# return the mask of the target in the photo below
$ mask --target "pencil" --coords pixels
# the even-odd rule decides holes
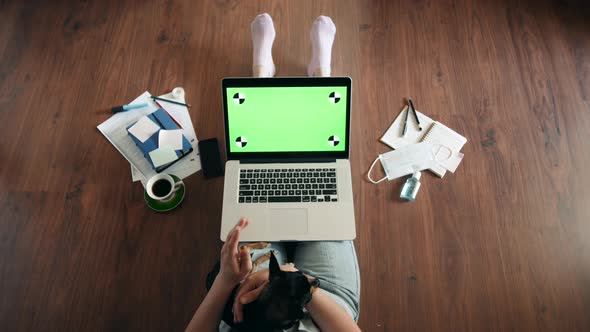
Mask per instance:
[[[416,110],[412,101],[408,96],[408,100],[414,116],[419,129],[421,132],[422,128],[420,122],[418,118]]]
[[[171,103],[178,105],[189,107],[191,107],[191,105],[175,101],[154,96],[151,96],[152,99],[157,100],[158,100]]]
[[[409,106],[406,106],[406,113],[404,123],[402,137],[405,137],[405,135],[407,131],[407,123],[408,117],[410,110],[409,111]]]

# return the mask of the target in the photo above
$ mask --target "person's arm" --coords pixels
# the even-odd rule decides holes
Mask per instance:
[[[322,290],[318,288],[313,294],[311,300],[306,307],[313,320],[323,332],[329,332],[336,331],[340,332],[357,331],[361,331],[349,314],[339,305],[335,302]]]
[[[241,230],[246,227],[250,222],[246,219],[241,219],[229,234],[221,251],[221,258],[220,271],[207,295],[195,313],[186,329],[186,332],[197,331],[218,331],[224,308],[233,289],[252,269],[252,262],[247,250],[238,253],[238,243]]]
[[[225,284],[217,278],[203,301],[198,308],[186,329],[187,332],[192,331],[218,331],[224,308],[227,301],[233,289],[233,286]]]

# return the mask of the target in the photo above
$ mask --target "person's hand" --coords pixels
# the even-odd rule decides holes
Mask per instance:
[[[238,289],[234,301],[233,308],[234,322],[241,322],[243,319],[243,305],[250,303],[256,300],[269,281],[269,270],[265,269],[254,273],[247,277]],[[291,262],[280,267],[282,271],[293,272],[298,271]]]
[[[217,278],[225,285],[232,288],[245,278],[252,269],[252,262],[248,250],[243,250],[238,253],[238,244],[241,231],[249,225],[249,220],[245,218],[241,218],[234,228],[229,232],[226,241],[221,250],[220,271]]]

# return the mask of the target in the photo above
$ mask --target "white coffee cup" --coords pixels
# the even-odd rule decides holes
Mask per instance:
[[[166,201],[171,199],[176,191],[180,189],[184,184],[182,180],[175,182],[174,178],[167,174],[157,174],[149,179],[146,185],[146,190],[149,196],[153,199],[161,201]]]

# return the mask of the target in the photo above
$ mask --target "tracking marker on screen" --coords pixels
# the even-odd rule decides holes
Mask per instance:
[[[328,138],[328,144],[333,147],[337,146],[340,142],[339,136],[333,135]]]
[[[233,100],[235,104],[243,104],[245,101],[245,95],[241,93],[235,93],[233,96]]]
[[[340,94],[337,92],[331,92],[329,95],[329,99],[331,103],[335,104],[339,102],[341,98]]]
[[[240,148],[242,148],[246,146],[247,144],[247,139],[245,137],[241,136],[239,136],[236,140],[236,146]]]

